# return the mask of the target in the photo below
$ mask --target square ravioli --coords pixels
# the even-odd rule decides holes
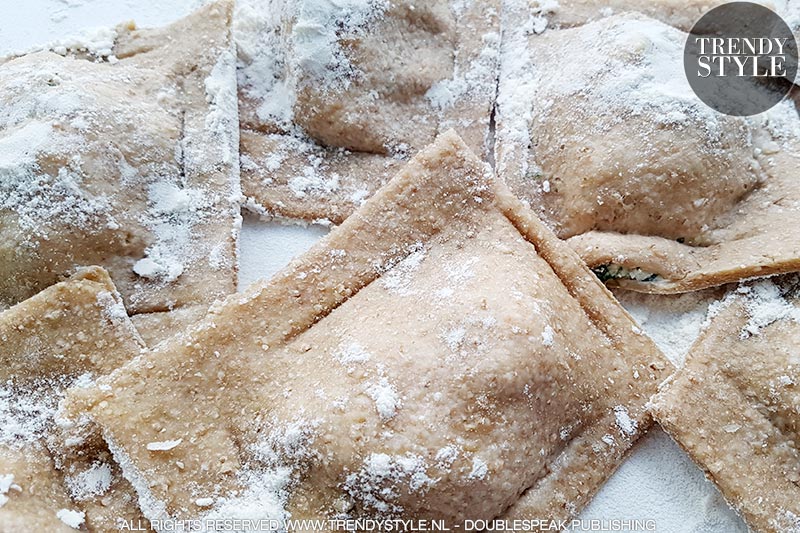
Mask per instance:
[[[97,532],[117,532],[120,520],[142,520],[132,487],[125,481],[102,440],[81,432],[71,432],[57,422],[58,403],[67,388],[85,383],[93,376],[107,373],[138,355],[142,345],[107,274],[98,267],[82,270],[67,281],[57,284],[0,314],[0,338],[3,348],[0,354],[0,451],[0,532],[40,531],[57,532],[79,529]]]
[[[605,280],[627,289],[660,293],[685,292],[753,277],[800,270],[800,228],[795,222],[800,204],[800,182],[797,170],[800,159],[800,117],[788,99],[762,114],[751,117],[734,117],[718,113],[700,101],[689,86],[683,71],[683,49],[687,33],[640,14],[612,16],[575,28],[528,34],[525,23],[510,26],[504,34],[498,98],[496,156],[498,173],[521,198]],[[576,64],[570,76],[559,76],[569,50],[585,49],[586,60]],[[511,21],[533,16],[523,11]]]
[[[242,186],[250,208],[264,216],[339,223],[400,170],[405,161],[447,129],[455,128],[476,153],[489,154],[490,118],[495,92],[497,56],[499,44],[499,0],[468,2],[457,0],[410,1],[362,0],[353,2],[281,1],[244,0],[238,3],[233,26],[239,54],[239,93],[241,113]]]
[[[457,523],[466,518],[490,519],[501,515],[571,517],[586,503],[652,421],[644,409],[669,363],[572,251],[526,210],[470,151],[455,133],[447,132],[417,155],[397,176],[344,223],[270,281],[261,282],[213,307],[204,320],[182,337],[164,343],[90,387],[74,391],[66,405],[68,413],[87,413],[101,428],[112,452],[139,493],[141,507],[148,518],[215,519],[244,516],[264,519],[399,516]]]
[[[800,360],[797,353],[800,342],[800,278],[793,275],[782,279],[766,280],[742,286],[732,292],[716,306],[709,324],[689,353],[684,368],[666,382],[651,404],[654,415],[665,429],[717,485],[728,502],[755,532],[789,533],[800,531]]]
[[[117,27],[112,49],[79,52],[56,46],[58,53],[41,51],[6,60],[0,64],[0,173],[0,309],[8,307],[67,277],[79,266],[101,265],[109,271],[132,314],[210,302],[235,290],[236,240],[239,225],[238,128],[234,51],[230,28],[232,2],[212,3],[189,17],[162,29],[138,30],[129,25]]]

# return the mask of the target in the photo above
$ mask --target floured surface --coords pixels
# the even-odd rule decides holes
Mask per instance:
[[[234,28],[238,47],[242,144],[242,186],[253,210],[264,216],[307,220],[326,219],[338,224],[393,176],[406,160],[444,131],[454,127],[476,153],[488,154],[490,113],[494,97],[499,36],[499,1],[469,2],[442,0],[422,3],[375,0],[275,2],[243,1],[237,5]]]
[[[70,280],[54,286],[0,315],[0,337],[3,347],[0,369],[0,417],[3,421],[0,431],[0,530],[4,533],[23,531],[68,531],[86,524],[95,532],[118,531],[118,520],[141,519],[132,489],[124,480],[102,442],[57,429],[56,420],[58,403],[67,388],[89,382],[92,376],[106,374],[139,354],[141,343],[126,314],[120,298],[106,273],[96,268],[82,271]]]
[[[14,304],[72,273],[77,266],[99,264],[108,268],[131,313],[158,311],[210,301],[235,290],[235,239],[240,218],[237,152],[238,140],[234,57],[229,25],[231,4],[222,2],[164,29],[140,31],[121,26],[107,34],[108,40],[71,53],[66,42],[53,46],[60,54],[42,51],[9,60],[0,66],[0,105],[7,111],[0,120],[0,174],[0,308]]]
[[[796,354],[800,338],[797,275],[745,284],[715,306],[711,323],[690,351],[685,367],[665,385],[653,401],[655,417],[719,487],[723,494],[754,530],[766,532],[791,532],[800,530],[800,417],[796,408],[800,403],[800,360]]]
[[[153,27],[169,23],[188,14],[197,7],[195,0],[143,0],[136,2],[97,0],[71,0],[67,2],[60,0],[37,0],[26,3],[25,9],[13,9],[19,5],[13,0],[0,0],[0,9],[5,14],[0,24],[0,56],[5,56],[35,47],[42,43],[65,39],[65,36],[75,36],[84,41],[87,35],[95,35],[125,20],[136,20],[138,25],[145,27]]]
[[[706,320],[709,310],[726,292],[726,287],[721,287],[675,295],[657,295],[614,289],[613,293],[620,303],[631,315],[646,335],[648,335],[676,368],[682,368],[688,350],[697,339]]]
[[[100,388],[75,392],[70,409],[89,408],[137,491],[147,516],[205,517],[304,518],[394,516],[459,520],[496,517],[512,506],[511,515],[569,517],[581,508],[621,460],[628,447],[650,424],[643,407],[668,364],[576,257],[502,189],[453,134],[447,134],[410,164],[380,195],[269,283],[259,284],[215,309],[188,336],[161,346],[102,381]]]
[[[239,286],[240,292],[256,281],[269,279],[280,271],[293,259],[304,253],[329,232],[329,228],[322,226],[301,226],[294,224],[283,224],[273,221],[265,221],[254,215],[245,215],[240,240],[241,257],[240,255]]]
[[[638,441],[628,458],[579,516],[583,520],[653,520],[658,531],[681,533],[748,533],[747,527],[725,501],[715,486],[705,478],[702,473],[671,438],[655,426],[648,434]]]
[[[750,277],[790,271],[800,265],[800,234],[794,221],[800,200],[797,172],[800,120],[791,102],[783,102],[765,114],[747,119],[719,115],[699,101],[686,82],[681,59],[685,33],[637,14],[610,17],[573,29],[547,31],[540,35],[530,32],[535,17],[510,5],[503,18],[508,25],[502,55],[498,102],[497,171],[524,200],[602,276],[628,289],[649,292],[685,292]],[[570,49],[583,49],[588,55],[569,77],[557,76]]]

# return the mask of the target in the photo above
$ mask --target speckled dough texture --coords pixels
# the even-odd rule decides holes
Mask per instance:
[[[476,2],[441,0],[424,2],[372,0],[267,2],[244,0],[237,5],[234,29],[238,47],[241,119],[242,185],[251,209],[267,217],[329,221],[338,224],[385,183],[416,153],[442,132],[454,127],[476,153],[487,155],[490,150],[490,114],[495,94],[497,55],[499,44],[499,0]]]
[[[572,29],[529,32],[533,14],[509,8],[504,14],[505,25],[498,99],[496,155],[498,174],[562,239],[566,239],[588,264],[617,286],[638,291],[664,293],[685,292],[749,278],[800,269],[800,230],[795,222],[800,194],[797,168],[800,156],[800,120],[792,103],[786,100],[766,113],[748,118],[731,117],[714,112],[694,95],[683,74],[682,53],[686,33],[640,14],[612,16]],[[558,75],[572,50],[585,50],[583,60],[572,64],[571,76]],[[517,23],[527,17],[530,25]]]
[[[202,305],[180,307],[170,311],[133,315],[130,319],[147,347],[152,347],[184,331],[201,320],[208,310],[208,306]]]
[[[717,485],[727,500],[741,515],[753,531],[764,533],[792,533],[800,530],[800,417],[800,359],[797,354],[800,343],[800,304],[797,275],[781,279],[767,280],[745,285],[734,291],[712,310],[712,320],[689,354],[684,368],[666,383],[653,401],[653,412],[660,423]]]
[[[143,345],[126,314],[120,298],[106,272],[98,268],[82,270],[67,281],[55,285],[0,314],[0,420],[0,533],[16,533],[27,531],[66,532],[76,530],[68,526],[70,516],[82,523],[84,532],[118,532],[118,520],[141,520],[133,489],[123,478],[102,440],[94,439],[83,431],[73,432],[56,424],[57,403],[68,387],[77,386],[88,377],[108,373],[137,355]]]
[[[238,122],[235,78],[235,56],[230,28],[233,2],[212,3],[189,17],[162,29],[138,30],[129,25],[116,28],[113,46],[106,50],[75,51],[62,47],[9,59],[0,64],[0,267],[0,309],[13,305],[71,274],[79,266],[102,265],[109,271],[132,314],[159,311],[212,301],[235,290],[236,257],[235,250],[239,221]]]
[[[501,515],[563,518],[574,516],[618,465],[626,451],[651,423],[644,408],[670,364],[571,250],[541,225],[493,176],[452,131],[416,156],[394,179],[339,227],[268,282],[262,282],[214,307],[201,323],[184,335],[159,346],[91,387],[75,391],[69,402],[69,412],[86,413],[99,424],[117,460],[137,490],[147,517],[270,518],[391,517],[441,519],[454,524],[466,518],[493,518]]]
[[[531,11],[539,17],[537,24],[537,34],[548,28],[557,29],[573,27],[616,14],[634,12],[643,14],[688,32],[693,26],[706,12],[726,2],[725,0],[534,0],[527,2]],[[768,0],[755,0],[756,3],[775,9],[775,4]]]

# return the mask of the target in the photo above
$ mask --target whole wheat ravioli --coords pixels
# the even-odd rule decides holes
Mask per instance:
[[[234,28],[239,54],[239,90],[242,132],[242,186],[251,208],[263,215],[312,221],[322,219],[338,224],[399,170],[407,159],[448,128],[455,128],[477,154],[489,152],[490,114],[494,99],[499,38],[499,0],[484,2],[441,0],[426,2],[372,0],[271,2],[244,0],[237,5]]]
[[[88,413],[100,427],[127,477],[134,483],[147,518],[227,518],[241,516],[266,519],[395,516],[442,519],[452,523],[467,518],[493,518],[512,508],[514,515],[566,517],[577,512],[622,459],[624,453],[651,423],[643,408],[669,364],[577,257],[522,207],[452,131],[415,157],[399,175],[319,244],[269,282],[259,283],[211,310],[204,320],[186,335],[158,347],[100,381],[98,388],[75,390],[68,409]]]
[[[699,20],[711,10],[729,2],[725,0],[535,0],[528,2],[524,0],[505,0],[512,5],[519,6],[526,2],[529,10],[535,15],[533,27],[534,33],[541,33],[548,29],[561,29],[575,27],[610,16],[627,13],[639,13],[655,19],[689,33]],[[795,0],[756,0],[751,3],[763,6],[777,13],[792,31],[797,39],[800,26],[800,4]]]
[[[707,328],[689,352],[684,368],[664,384],[652,403],[655,417],[666,430],[705,471],[709,478],[719,487],[726,499],[743,517],[754,532],[792,532],[800,530],[800,381],[800,360],[797,355],[797,347],[800,342],[800,305],[797,275],[790,276],[750,283],[733,291],[717,305]]]
[[[508,28],[503,46],[498,100],[496,156],[499,176],[599,273],[624,288],[648,292],[684,292],[756,276],[795,271],[800,263],[800,236],[794,221],[800,193],[796,172],[800,141],[800,119],[788,100],[765,113],[747,119],[718,114],[697,99],[683,75],[683,44],[687,34],[638,13],[610,17],[575,28],[528,35],[524,24]],[[570,76],[557,76],[570,50],[584,50],[588,58],[574,66]]]
[[[205,305],[194,305],[181,307],[170,311],[138,314],[131,317],[131,321],[144,342],[149,348],[176,335],[184,332],[201,319],[207,312],[209,308]]]
[[[213,3],[166,28],[138,30],[131,25],[117,27],[113,48],[92,54],[61,49],[64,56],[45,50],[6,60],[0,67],[0,144],[3,154],[0,167],[0,308],[9,306],[66,277],[77,267],[100,264],[109,270],[131,313],[160,311],[191,304],[206,304],[235,290],[236,242],[239,221],[238,132],[234,50],[230,32],[232,2]]]
[[[57,284],[0,314],[0,339],[3,347],[0,362],[0,463],[0,532],[9,533],[24,531],[72,531],[79,528],[94,532],[116,532],[120,520],[142,520],[132,487],[124,480],[102,440],[92,439],[89,431],[72,431],[56,423],[58,403],[69,387],[80,386],[94,375],[106,374],[139,354],[142,344],[107,273],[98,267],[82,270],[67,281]]]
[[[511,6],[518,8],[524,5],[535,17],[533,30],[537,33],[541,33],[548,29],[561,29],[579,26],[609,16],[631,12],[643,14],[688,32],[702,16],[712,9],[725,3],[725,0],[535,0],[531,1],[519,0],[504,0]],[[784,13],[788,11],[786,5],[790,0],[778,0],[774,2],[770,0],[758,0],[754,2]]]

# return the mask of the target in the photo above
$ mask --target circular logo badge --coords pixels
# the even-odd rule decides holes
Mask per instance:
[[[721,5],[709,11],[695,25],[688,36],[684,51],[684,67],[688,82],[698,97],[707,105],[724,114],[738,116],[749,116],[764,112],[778,103],[788,94],[797,73],[798,65],[797,43],[789,27],[775,12],[761,5],[748,2],[734,2]]]

